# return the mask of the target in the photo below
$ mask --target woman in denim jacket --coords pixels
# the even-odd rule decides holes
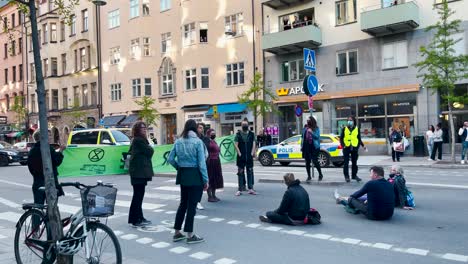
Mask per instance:
[[[205,145],[200,139],[197,134],[197,125],[195,121],[191,119],[186,122],[180,138],[175,143],[169,155],[168,161],[177,171],[176,184],[180,185],[181,193],[180,204],[178,208],[174,224],[175,234],[173,238],[174,242],[185,240],[188,244],[203,242],[203,238],[193,234],[193,226],[197,203],[200,202],[203,192],[207,190],[208,186],[208,176],[206,162]],[[181,233],[181,227],[185,217],[185,221],[184,232],[186,232],[187,236]]]

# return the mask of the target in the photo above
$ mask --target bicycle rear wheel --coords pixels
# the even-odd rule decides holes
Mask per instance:
[[[89,222],[87,225],[87,236],[86,241],[89,248],[89,254],[86,250],[86,245],[84,244],[82,249],[73,257],[73,264],[91,263],[108,264],[122,264],[122,257],[121,248],[118,239],[110,227],[98,222]],[[75,237],[81,236],[83,231],[82,225],[79,230],[75,233]],[[87,252],[90,257],[87,257]]]
[[[47,241],[51,238],[50,230],[44,214],[40,210],[32,209],[27,211],[22,215],[17,224],[14,241],[14,250],[16,262],[19,264],[36,263],[52,263],[55,259],[55,251],[51,248],[52,244]]]

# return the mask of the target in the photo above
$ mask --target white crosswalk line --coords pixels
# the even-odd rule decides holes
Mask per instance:
[[[170,245],[169,243],[163,242],[160,242],[152,244],[152,247],[160,249],[169,247]]]
[[[8,237],[1,234],[0,235],[0,239],[3,239]]]
[[[10,222],[17,223],[22,214],[14,212],[2,212],[4,213],[0,213],[0,218],[1,220],[5,220]]]
[[[412,254],[424,256],[428,256],[426,255],[430,252],[428,250],[413,248],[408,248],[406,251],[407,253]]]
[[[180,200],[180,196],[178,195],[171,194],[157,193],[156,193],[149,192],[145,193],[145,198],[157,199],[164,200]],[[132,191],[120,190],[119,189],[118,196],[124,196],[131,197],[133,196],[133,192]]]
[[[388,244],[384,243],[375,243],[373,246],[374,248],[383,249],[389,250],[393,245]]]
[[[213,262],[215,264],[232,264],[238,262],[232,259],[226,258],[222,258],[220,259],[219,259]]]
[[[143,238],[141,238],[135,241],[138,243],[143,244],[147,244],[153,242],[153,239],[145,237]]]
[[[246,225],[246,227],[255,229],[256,228],[260,227],[262,225],[260,224],[253,223]]]
[[[221,222],[225,220],[224,218],[212,218],[208,221],[217,222]]]
[[[445,254],[441,257],[444,259],[456,261],[463,262],[468,262],[468,256],[461,255],[457,254],[456,254],[449,253]]]
[[[12,208],[17,208],[17,209],[21,208],[21,205],[9,200],[5,199],[1,197],[0,198],[0,203]]]
[[[165,204],[159,204],[147,203],[143,203],[142,206],[143,209],[148,210],[153,210],[161,208],[167,205]],[[130,206],[131,202],[129,201],[116,200],[115,206],[130,208]]]
[[[212,256],[213,255],[205,252],[196,252],[198,253],[191,254],[190,257],[200,260],[203,260],[208,258]]]
[[[315,238],[318,239],[327,240],[329,239],[333,237],[331,235],[321,234],[304,234],[305,237]]]
[[[238,225],[244,222],[242,221],[237,220],[233,220],[228,222],[227,223],[227,224],[234,225]]]
[[[176,247],[169,250],[171,252],[177,254],[182,254],[187,252],[190,251],[190,248],[183,247],[179,246],[180,247]]]
[[[152,188],[155,190],[162,190],[167,191],[180,192],[180,187],[178,186],[159,186],[161,187]]]
[[[120,236],[121,239],[128,240],[132,240],[138,238],[138,235],[132,234],[128,234]]]
[[[197,215],[196,214],[195,219],[203,219],[208,218],[208,216],[202,215]]]

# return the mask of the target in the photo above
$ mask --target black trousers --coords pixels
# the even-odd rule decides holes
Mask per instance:
[[[319,177],[323,175],[322,174],[320,163],[318,161],[319,150],[315,150],[314,148],[309,155],[304,155],[304,157],[306,164],[306,171],[309,179],[311,176],[311,162],[313,162],[314,166],[317,170],[319,174]]]
[[[238,191],[245,191],[246,189],[246,181],[245,176],[247,171],[247,185],[248,189],[253,189],[254,181],[254,177],[253,166],[250,166],[248,165],[244,167],[240,167],[238,164]]]
[[[133,224],[135,224],[143,220],[142,202],[144,197],[146,184],[134,184],[133,187],[133,197],[132,199],[130,208],[129,213],[128,223]]]
[[[395,151],[392,146],[392,160],[395,161],[395,160],[400,161],[400,157],[402,153],[403,152]]]
[[[352,169],[352,178],[355,179],[357,175],[358,169],[357,163],[358,157],[358,149],[356,148],[353,150],[351,150],[351,147],[347,147],[343,149],[344,163],[343,167],[343,171],[345,179],[349,179],[349,163],[350,157],[351,155]]]
[[[267,218],[273,222],[274,223],[289,225],[294,225],[292,219],[288,216],[279,214],[274,211],[270,211],[266,213]]]
[[[351,196],[348,200],[348,206],[354,209],[355,209],[364,215],[368,215],[367,205],[362,201],[358,199],[356,199],[352,197]]]
[[[33,186],[32,188],[34,201],[35,204],[44,204],[46,199],[45,192],[46,191],[39,190],[38,187]]]
[[[186,186],[180,185],[181,193],[181,197],[175,220],[174,229],[177,230],[181,230],[182,224],[185,218],[184,232],[188,232],[189,233],[193,232],[194,219],[196,212],[196,207],[198,202],[200,202],[203,192],[203,185],[197,186]]]
[[[442,148],[443,142],[434,142],[434,144],[431,155],[431,159],[435,160],[436,153],[438,150],[438,159],[442,159]]]

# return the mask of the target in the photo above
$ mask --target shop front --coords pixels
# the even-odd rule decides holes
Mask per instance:
[[[185,122],[190,119],[192,119],[196,121],[198,123],[204,123],[205,125],[205,130],[207,130],[211,128],[215,128],[215,123],[214,119],[207,116],[206,114],[206,110],[201,110],[203,111],[189,111],[191,112],[186,111],[185,114],[185,118],[184,122]]]
[[[231,135],[235,133],[239,130],[241,130],[241,122],[246,118],[248,119],[250,128],[253,129],[253,123],[254,119],[252,111],[248,111],[246,104],[232,103],[226,104],[218,104],[215,112],[212,106],[205,114],[207,118],[211,118],[214,122],[214,126],[219,130],[218,133],[219,136],[226,136]]]

